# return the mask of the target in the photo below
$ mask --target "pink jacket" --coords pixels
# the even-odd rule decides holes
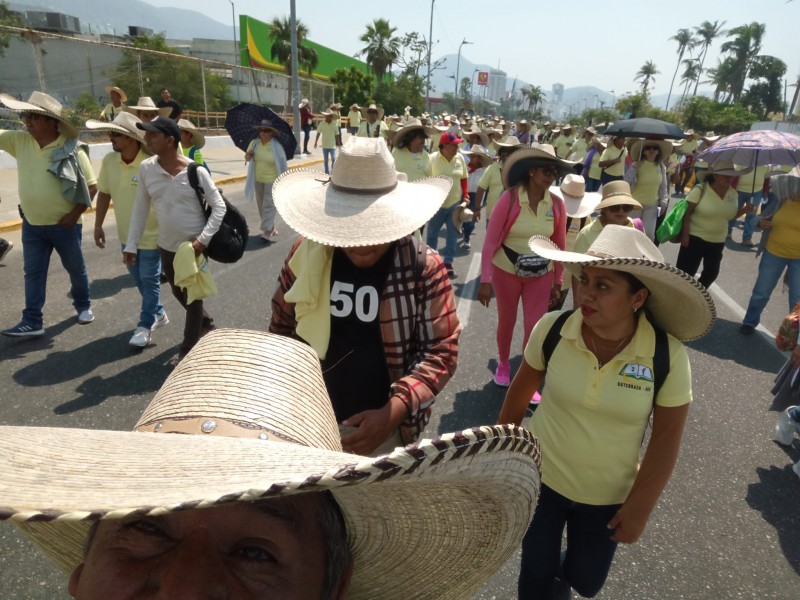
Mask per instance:
[[[503,192],[492,212],[482,250],[480,283],[491,283],[492,262],[494,255],[501,247],[513,224],[519,215],[521,210],[518,193],[518,185]],[[550,238],[553,243],[561,249],[565,250],[566,236],[566,207],[562,198],[551,192],[554,211],[554,231]],[[563,280],[563,265],[559,262],[554,262],[555,283],[562,284]],[[506,214],[506,218],[501,217]]]

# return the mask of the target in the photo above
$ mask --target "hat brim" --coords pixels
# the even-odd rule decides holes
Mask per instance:
[[[659,147],[660,159],[663,160],[670,156],[673,152],[673,146],[671,142],[664,140],[652,140],[637,138],[633,138],[627,145],[629,152],[629,156],[635,161],[641,160],[644,158],[643,151],[644,145],[656,145]]]
[[[135,131],[127,130],[129,129],[113,123],[91,119],[86,121],[85,125],[87,129],[99,132],[112,133],[118,133],[136,139],[137,141],[144,142],[144,134],[142,130],[138,129]]]
[[[696,166],[695,173],[696,181],[703,183],[708,175],[720,175],[732,177],[739,177],[748,174],[753,171],[753,167],[740,168],[736,168],[713,170],[713,164],[711,168],[705,168]]]
[[[564,200],[568,217],[582,219],[592,214],[602,199],[602,195],[597,192],[585,192],[582,197],[578,197],[567,194],[558,185],[554,185],[550,187],[550,193],[560,196]]]
[[[199,131],[197,129],[185,128],[179,126],[180,131],[184,131],[189,132],[192,136],[192,145],[198,149],[202,149],[205,145],[205,136]]]
[[[305,169],[297,169],[280,175],[273,185],[273,195],[276,208],[285,222],[295,231],[305,237],[324,245],[339,247],[354,247],[376,245],[392,242],[412,233],[430,220],[443,203],[452,186],[452,179],[442,176],[430,177],[410,183],[398,180],[395,188],[389,192],[373,194],[353,193],[337,190],[324,173]]]
[[[126,102],[128,98],[126,93],[122,89],[115,86],[105,87],[105,92],[110,95],[111,92],[117,92],[120,96],[122,104]]]
[[[4,480],[0,498],[0,518],[12,520],[67,574],[83,562],[83,547],[93,520],[118,519],[131,514],[152,515],[330,490],[341,509],[355,566],[347,598],[404,598],[469,597],[515,552],[523,538],[538,497],[540,456],[537,440],[522,427],[496,426],[472,429],[421,442],[375,459],[288,443],[225,437],[26,427],[0,427],[0,467]],[[410,556],[426,555],[423,577],[392,577],[387,574],[411,570]]]
[[[362,118],[367,118],[367,114],[369,111],[369,107],[360,107],[359,110],[362,114]],[[378,120],[383,120],[385,112],[383,108],[379,108],[377,109],[378,115]]]
[[[634,257],[605,258],[558,249],[549,239],[542,236],[534,236],[529,241],[530,250],[543,257],[560,262],[570,274],[578,277],[583,267],[588,266],[626,272],[640,280],[650,292],[645,305],[653,316],[656,325],[679,340],[690,341],[704,336],[711,328],[716,317],[715,307],[708,291],[694,278],[672,265],[644,258]]]
[[[59,132],[67,138],[74,138],[78,137],[78,129],[63,117],[58,114],[31,103],[16,100],[14,97],[7,94],[0,94],[0,103],[4,104],[8,109],[14,112],[30,112],[47,116],[59,121]]]
[[[513,153],[506,161],[502,174],[502,181],[505,188],[507,189],[516,185],[524,179],[525,174],[529,169],[533,163],[545,162],[557,168],[561,175],[569,174],[573,169],[576,162],[564,160],[554,156],[545,151],[538,148],[529,148],[525,147]]]

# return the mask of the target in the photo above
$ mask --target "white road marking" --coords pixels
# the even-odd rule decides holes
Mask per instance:
[[[475,300],[476,290],[479,283],[478,275],[480,271],[481,257],[481,252],[474,252],[466,278],[467,283],[464,286],[462,294],[457,303],[457,315],[462,326],[465,330],[469,321],[470,312]]]
[[[727,306],[733,312],[737,319],[741,322],[746,314],[746,310],[734,300],[717,284],[714,282],[709,290],[716,300]],[[768,330],[760,323],[755,330],[764,337],[769,344],[774,348],[775,334]]]

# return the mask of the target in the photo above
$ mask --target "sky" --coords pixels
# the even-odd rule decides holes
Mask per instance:
[[[471,43],[463,45],[462,55],[472,63],[499,66],[511,80],[515,77],[548,91],[556,81],[570,87],[589,85],[620,95],[636,91],[635,74],[646,61],[652,60],[660,71],[651,90],[652,95],[667,94],[677,63],[677,44],[669,39],[680,28],[692,28],[707,20],[726,21],[725,30],[755,21],[767,24],[761,53],[775,56],[787,63],[789,84],[795,83],[800,75],[800,54],[797,37],[800,20],[800,0],[693,0],[686,2],[615,0],[573,0],[569,2],[546,2],[535,0],[494,3],[474,0],[434,0],[433,21],[433,58],[457,52],[463,39]],[[397,29],[397,36],[415,30],[427,38],[431,19],[431,0],[377,0],[340,3],[318,0],[296,0],[297,17],[310,29],[309,39],[349,55],[357,53],[365,44],[358,39],[372,19],[385,18]],[[151,4],[198,10],[221,23],[231,24],[231,0],[206,0],[199,5],[196,0],[144,0]],[[290,1],[233,0],[236,15],[243,14],[265,21],[289,14]],[[711,47],[705,67],[716,66],[722,39]],[[790,101],[794,90],[791,86],[788,91]]]

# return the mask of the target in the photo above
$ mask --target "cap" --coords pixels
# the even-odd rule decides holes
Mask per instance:
[[[142,130],[160,133],[175,138],[176,142],[179,142],[181,138],[181,134],[180,129],[176,122],[169,118],[163,116],[159,116],[148,122],[140,122],[136,123],[136,127]]]
[[[453,134],[446,132],[441,134],[439,141],[439,146],[451,144],[458,145],[464,142],[464,140]]]

